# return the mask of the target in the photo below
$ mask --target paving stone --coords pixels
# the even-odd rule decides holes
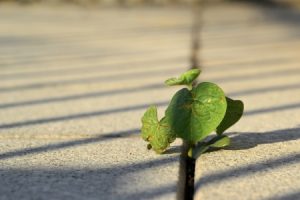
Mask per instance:
[[[245,4],[223,5],[210,7],[205,10],[205,23],[202,34],[203,38],[202,55],[204,68],[203,79],[208,80],[214,79],[232,97],[243,100],[245,105],[245,115],[238,124],[227,131],[232,141],[232,145],[224,150],[203,154],[197,161],[196,166],[195,189],[195,199],[216,200],[238,199],[242,200],[281,199],[299,199],[300,183],[299,179],[300,131],[299,121],[300,117],[300,70],[299,65],[300,59],[298,54],[300,47],[299,13],[293,16],[298,22],[291,20],[292,13],[287,10],[276,8],[261,8]]]
[[[141,116],[149,105],[155,104],[159,105],[159,113],[161,117],[171,95],[175,92],[177,88],[168,88],[163,84],[164,80],[187,69],[190,38],[190,13],[188,8],[180,8],[90,9],[68,6],[59,7],[42,5],[23,6],[11,5],[1,5],[0,10],[0,136],[0,199],[142,199],[174,199],[180,195],[179,173],[180,141],[176,141],[164,155],[158,155],[146,149],[146,143],[140,138]]]

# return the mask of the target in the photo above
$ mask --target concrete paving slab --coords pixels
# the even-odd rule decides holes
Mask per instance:
[[[205,12],[205,24],[203,30],[203,43],[202,58],[206,70],[203,74],[203,79],[208,80],[212,77],[222,86],[229,96],[243,100],[245,104],[245,115],[240,122],[227,131],[232,140],[232,145],[224,150],[203,154],[197,161],[196,166],[195,189],[195,199],[215,200],[230,199],[252,200],[271,199],[300,199],[299,165],[300,145],[299,135],[300,103],[300,70],[299,66],[300,58],[298,54],[300,46],[300,31],[299,26],[289,21],[289,11],[284,9],[260,8],[244,4],[231,5],[207,8]]]
[[[158,155],[146,149],[146,144],[139,136],[141,124],[140,120],[143,113],[149,105],[155,104],[159,105],[159,113],[161,117],[171,95],[175,92],[177,88],[166,88],[163,84],[164,80],[187,69],[190,41],[190,11],[186,8],[90,9],[75,7],[49,7],[41,5],[22,7],[14,5],[0,5],[0,140],[0,199],[157,199],[175,199],[179,193],[179,158],[181,141],[176,141],[165,155]]]
[[[110,134],[105,137],[97,136],[99,137],[76,139],[51,139],[47,138],[35,139],[6,139],[1,146],[1,167],[0,171],[1,181],[1,199],[172,199],[176,198],[176,192],[178,177],[178,156],[179,146],[176,146],[168,152],[168,155],[158,157],[155,153],[148,151],[138,137],[125,137],[121,135],[114,134]]]

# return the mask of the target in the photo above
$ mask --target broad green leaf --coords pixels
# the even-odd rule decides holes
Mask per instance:
[[[165,114],[168,121],[176,135],[181,138],[195,144],[196,142],[200,141],[217,128],[217,127],[225,116],[226,108],[227,105],[224,93],[221,88],[214,84],[209,82],[205,82],[198,85],[191,91],[185,88],[180,90],[175,94],[170,103],[167,109]]]
[[[142,118],[142,128],[141,130],[142,138],[150,143],[147,148],[149,149],[154,148],[152,149],[158,153],[161,153],[165,151],[168,146],[174,141],[176,137],[175,133],[173,133],[168,122],[166,118],[162,118],[159,122],[158,120],[157,113],[157,108],[154,106],[150,106],[147,110]]]
[[[175,132],[177,136],[182,138],[184,139],[189,138],[191,137],[190,126],[192,110],[192,102],[193,104],[192,94],[188,89],[184,88],[180,90],[173,96],[173,97],[166,111],[165,110],[165,115],[171,126],[173,131]]]
[[[233,100],[227,97],[226,98],[227,104],[227,108],[226,113],[224,118],[217,128],[216,130],[217,134],[221,135],[226,130],[239,121],[239,120],[243,114],[244,108],[243,102],[239,100]]]
[[[184,73],[178,78],[171,78],[165,81],[165,84],[170,86],[179,85],[192,85],[192,82],[198,77],[201,72],[199,69],[193,69]]]

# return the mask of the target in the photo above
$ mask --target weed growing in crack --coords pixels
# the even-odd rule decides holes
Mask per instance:
[[[199,157],[203,153],[209,150],[222,148],[230,144],[230,138],[222,133],[237,122],[242,116],[244,108],[243,102],[239,100],[234,100],[226,97],[222,89],[216,84],[208,82],[204,82],[197,84],[195,82],[201,71],[197,69],[193,69],[183,73],[179,78],[171,78],[165,81],[165,84],[169,86],[181,85],[186,86],[177,92],[172,98],[165,112],[165,116],[159,120],[156,106],[151,106],[147,109],[142,118],[142,126],[141,133],[144,140],[148,142],[148,149],[152,149],[156,152],[160,154],[164,152],[176,138],[182,138],[188,145],[188,156],[195,159]],[[215,131],[217,135],[211,139],[207,139],[208,135]]]

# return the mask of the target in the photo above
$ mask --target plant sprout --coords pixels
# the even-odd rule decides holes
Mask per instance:
[[[141,133],[144,140],[148,142],[148,149],[152,149],[156,152],[160,154],[164,152],[176,138],[182,138],[188,145],[188,156],[195,159],[205,152],[211,149],[222,148],[228,146],[230,143],[230,138],[222,133],[237,122],[241,118],[244,109],[243,102],[239,100],[233,100],[225,96],[224,92],[220,87],[213,83],[208,82],[204,82],[197,84],[195,82],[201,71],[197,69],[193,69],[183,73],[179,78],[171,78],[165,81],[165,84],[169,86],[181,85],[186,86],[174,94],[165,112],[165,116],[159,120],[156,106],[151,106],[147,109],[142,118],[142,126]],[[208,135],[213,132],[216,132],[216,136],[208,140]]]

